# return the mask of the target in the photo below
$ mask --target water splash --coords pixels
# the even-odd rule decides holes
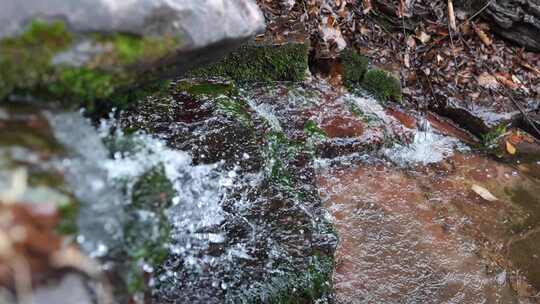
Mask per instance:
[[[100,137],[89,121],[83,118],[82,113],[47,113],[48,119],[55,136],[69,151],[70,155],[59,163],[59,166],[66,175],[66,181],[79,201],[81,202],[79,227],[80,233],[77,240],[82,249],[93,257],[103,256],[123,238],[122,223],[125,218],[123,207],[127,199],[118,186],[109,182],[109,171],[104,165],[105,161],[109,159],[109,153],[103,144]]]
[[[450,156],[453,155],[455,149],[462,150],[467,149],[458,139],[441,135],[435,132],[427,119],[423,118],[419,120],[418,129],[415,133],[412,143],[408,144],[396,144],[394,147],[384,150],[383,154],[392,161],[397,164],[403,166],[414,164],[422,164],[424,165],[441,161]]]
[[[49,119],[56,136],[73,154],[61,163],[68,176],[67,181],[74,190],[77,197],[83,204],[79,221],[80,233],[78,239],[81,247],[91,255],[97,257],[106,255],[109,249],[115,247],[123,238],[123,227],[126,221],[125,206],[131,204],[131,191],[138,178],[158,165],[162,165],[166,176],[173,186],[176,194],[172,200],[173,204],[166,212],[173,229],[171,233],[172,240],[175,244],[170,246],[170,252],[196,255],[200,249],[210,242],[218,242],[224,238],[221,234],[212,234],[199,232],[222,222],[224,218],[219,201],[224,188],[231,185],[235,172],[217,173],[220,164],[192,166],[192,159],[188,153],[171,149],[162,140],[143,133],[132,135],[129,139],[119,130],[114,131],[116,122],[112,119],[102,121],[98,133],[88,120],[79,113],[49,113]],[[130,149],[123,151],[116,151],[112,156],[103,143],[104,138],[110,141],[130,141]],[[154,217],[150,213],[146,218]],[[193,260],[186,257],[186,261]]]

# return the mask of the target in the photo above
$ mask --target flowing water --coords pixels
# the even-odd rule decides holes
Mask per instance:
[[[262,149],[255,154],[251,143],[237,142],[237,135],[247,128],[223,113],[193,121],[169,121],[169,114],[151,112],[156,107],[140,108],[136,114],[119,114],[124,120],[112,118],[103,120],[97,129],[80,113],[45,112],[56,139],[65,147],[67,154],[50,162],[64,173],[66,181],[80,202],[78,243],[87,254],[103,261],[103,269],[127,272],[133,266],[121,260],[132,257],[152,290],[152,298],[161,303],[232,303],[255,300],[264,303],[283,298],[283,291],[295,292],[305,287],[302,274],[321,265],[312,252],[333,252],[337,242],[326,220],[332,221],[340,238],[333,278],[337,303],[535,303],[515,266],[524,269],[533,283],[540,278],[529,245],[540,228],[540,162],[503,163],[472,151],[456,138],[444,135],[426,119],[404,125],[370,96],[337,92],[325,81],[315,80],[302,85],[276,84],[240,89],[254,132],[244,136],[260,136],[253,142]],[[196,151],[208,142],[216,146],[212,133],[217,130],[224,143],[234,142],[234,161],[205,162]],[[166,256],[157,263],[153,256],[144,258],[127,250],[132,246],[141,251],[164,252]],[[156,179],[163,188],[157,193],[140,191],[141,183]],[[129,134],[122,133],[126,122],[152,126]],[[473,189],[480,188],[497,198],[488,202]],[[177,148],[177,138],[194,144]],[[139,204],[140,197],[148,199],[150,208]],[[307,155],[321,157],[313,163]],[[139,229],[134,238],[131,226]],[[176,113],[175,104],[166,107]],[[321,199],[309,191],[318,191]],[[294,178],[304,182],[292,184]]]
[[[429,121],[423,118],[419,121],[419,125],[414,135],[412,143],[398,144],[391,148],[388,148],[383,151],[387,158],[399,165],[404,166],[418,164],[427,165],[427,164],[439,162],[452,155],[453,155],[455,150],[467,150],[466,146],[457,139],[439,134],[434,131]]]
[[[440,135],[422,120],[423,125],[417,130],[411,144],[398,144],[383,151],[382,158],[369,156],[343,163],[322,162],[319,171],[319,190],[333,218],[341,239],[337,254],[337,266],[334,278],[338,299],[344,303],[533,303],[534,298],[517,296],[504,263],[495,263],[501,260],[508,241],[515,235],[506,221],[514,221],[517,226],[524,215],[531,224],[538,215],[538,206],[530,207],[540,196],[539,181],[510,165],[496,162],[486,157],[462,152],[464,147],[458,140]],[[501,201],[487,205],[470,190],[473,184],[483,185],[497,195]],[[496,258],[485,252],[489,246],[501,255]],[[517,200],[508,193],[517,193],[529,196]]]
[[[319,191],[337,229],[340,241],[336,257],[337,266],[333,277],[338,303],[534,303],[535,297],[526,292],[516,292],[523,284],[518,272],[512,272],[507,243],[517,236],[516,227],[537,225],[536,217],[540,214],[536,203],[540,197],[540,181],[530,175],[540,168],[537,163],[524,167],[499,162],[473,152],[457,138],[444,135],[424,118],[418,118],[415,126],[404,126],[393,117],[373,98],[349,94],[332,95],[324,84],[319,83],[306,91],[319,92],[313,96],[295,98],[296,94],[282,93],[277,107],[272,99],[252,99],[250,105],[275,126],[291,131],[291,117],[303,117],[297,114],[299,108],[311,119],[321,124],[327,133],[343,136],[354,133],[343,130],[336,132],[333,123],[342,125],[350,120],[333,120],[332,115],[344,117],[352,110],[362,122],[360,138],[375,145],[381,137],[392,142],[378,153],[369,151],[318,160],[317,174]],[[499,201],[488,204],[471,189],[471,185],[480,185],[497,195]],[[332,139],[338,146],[351,139],[343,138]],[[353,128],[357,125],[350,122],[349,127]],[[312,107],[321,107],[313,112]],[[412,132],[411,140],[406,136]]]

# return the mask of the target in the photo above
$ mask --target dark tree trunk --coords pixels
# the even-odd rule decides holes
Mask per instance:
[[[492,0],[481,16],[491,23],[493,31],[503,37],[531,50],[540,51],[540,0]],[[469,9],[473,13],[486,5],[490,1],[466,0],[456,1],[464,7]]]

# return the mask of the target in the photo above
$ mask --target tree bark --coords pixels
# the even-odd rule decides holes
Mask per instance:
[[[501,36],[522,46],[531,50],[540,51],[540,0],[493,0],[489,1],[465,0],[458,1],[464,8],[468,9],[472,13],[477,11],[488,5],[482,14],[482,18],[491,23],[493,31]]]

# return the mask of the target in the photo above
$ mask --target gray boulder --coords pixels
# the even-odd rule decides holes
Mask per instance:
[[[75,1],[65,0],[29,0],[25,1],[15,0],[1,0],[0,22],[3,26],[0,30],[0,38],[13,36],[23,33],[31,22],[36,19],[64,21],[72,31],[80,33],[97,32],[120,33],[128,33],[145,36],[158,36],[171,35],[182,39],[185,43],[184,47],[201,47],[227,39],[244,39],[264,29],[264,19],[256,4],[250,0],[219,0],[215,1],[203,0],[194,1],[188,0],[82,0]]]
[[[264,29],[264,18],[254,0],[79,0],[0,0],[0,77],[0,99],[16,98],[23,94],[62,100],[78,100],[83,103],[112,98],[119,92],[131,91],[132,87],[179,75],[193,67],[216,59]]]

